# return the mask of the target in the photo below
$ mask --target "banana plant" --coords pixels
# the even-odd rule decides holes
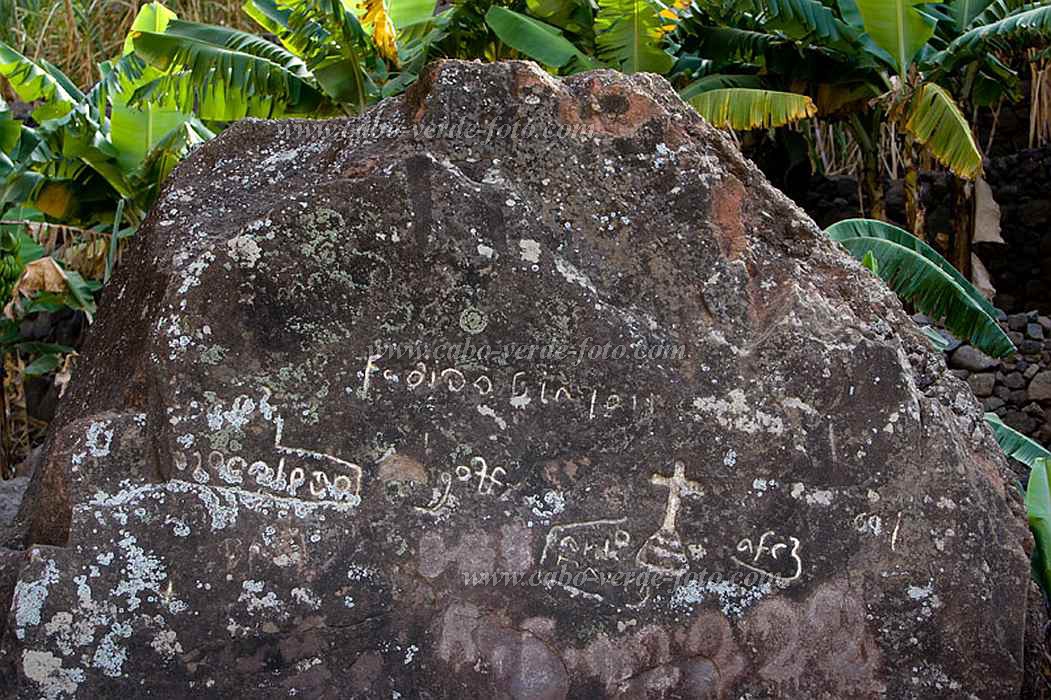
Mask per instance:
[[[722,3],[696,3],[680,15],[676,32],[671,36],[678,50],[680,75],[691,81],[680,90],[680,95],[716,124],[735,129],[778,126],[819,115],[829,118],[867,108],[867,103],[882,93],[877,59],[865,50],[876,46],[838,7],[813,0],[732,0]]]
[[[119,201],[127,218],[133,224],[143,218],[164,178],[189,149],[212,136],[212,132],[190,114],[157,108],[132,108],[128,102],[145,68],[140,60],[129,54],[98,66],[103,78],[87,92],[81,91],[58,69],[44,61],[34,62],[5,45],[0,43],[0,74],[22,101],[35,103],[32,126],[3,117],[4,108],[0,108],[7,159],[0,162],[0,213],[11,207],[32,206],[58,222],[87,227],[111,224]],[[157,14],[155,6],[145,6],[135,22],[147,22]]]
[[[985,413],[984,420],[992,431],[997,442],[1007,456],[1025,464],[1034,469],[1040,460],[1051,460],[1051,452],[1037,442],[1003,423],[996,413]]]
[[[678,62],[671,52],[676,48],[671,36],[684,18],[698,6],[687,9],[688,3],[675,3],[668,6],[654,0],[600,0],[594,13],[584,4],[575,5],[576,11],[559,15],[547,3],[529,2],[527,15],[494,4],[486,14],[485,21],[500,40],[520,53],[564,74],[603,67],[612,68],[626,73],[643,72],[674,74]],[[766,89],[742,75],[742,79],[691,83],[682,95],[701,115],[717,126],[738,129],[777,127],[814,115],[817,108],[808,96]],[[561,21],[561,27],[543,20]]]
[[[80,90],[67,76],[46,61],[33,61],[0,42],[0,76],[22,101],[33,103],[32,124],[14,118],[0,99],[0,252],[0,305],[5,310],[0,320],[0,372],[6,373],[0,402],[0,472],[20,455],[9,453],[13,446],[28,446],[28,437],[11,434],[26,420],[5,420],[20,404],[3,392],[21,395],[22,380],[57,369],[72,348],[26,340],[21,334],[21,321],[36,314],[68,308],[83,312],[90,321],[94,311],[94,294],[109,275],[123,243],[146,214],[166,176],[191,148],[214,135],[192,114],[157,107],[139,108],[129,105],[130,96],[150,74],[142,60],[129,53],[98,65],[100,80],[88,90]],[[136,27],[156,26],[171,19],[155,5],[144,6],[135,20]]]
[[[225,123],[248,116],[270,118],[301,116],[319,117],[358,112],[384,96],[402,90],[415,79],[441,34],[439,18],[432,17],[433,6],[418,0],[366,0],[361,6],[337,0],[247,0],[243,9],[266,33],[276,37],[278,43],[252,33],[171,18],[158,27],[134,28],[129,38],[134,52],[155,74],[137,89],[131,99],[131,104],[167,107],[193,113],[206,122]]]
[[[1007,456],[1028,466],[1030,470],[1025,496],[1028,521],[1036,543],[1031,557],[1033,574],[1045,595],[1051,597],[1051,485],[1048,471],[1051,466],[1051,452],[1032,439],[1004,424],[995,413],[986,413],[984,417],[996,440]]]
[[[996,320],[996,310],[966,278],[935,250],[917,237],[903,229],[884,222],[868,219],[847,219],[825,229],[826,236],[839,243],[856,259],[867,262],[866,266],[876,274],[902,299],[911,303],[921,312],[935,319],[942,319],[945,326],[958,337],[967,339],[971,344],[995,358],[1015,353],[1015,347]]]
[[[1026,491],[1025,501],[1028,515],[1028,521],[1036,543],[1032,557],[1033,573],[1045,595],[1051,597],[1051,480],[1049,480],[1049,469],[1051,469],[1051,458],[1046,458],[1037,461],[1031,470]]]
[[[982,173],[982,155],[954,94],[970,102],[988,104],[1017,86],[1017,77],[990,51],[1018,40],[1051,34],[1051,3],[1046,0],[1023,5],[1016,0],[957,0],[943,4],[918,3],[913,0],[844,0],[858,7],[859,26],[874,43],[869,53],[883,62],[881,74],[887,87],[875,106],[905,134],[905,187],[907,218],[912,232],[923,238],[926,218],[920,201],[918,181],[918,151],[926,152],[962,180],[974,180]],[[966,263],[970,256],[965,252],[956,263]],[[958,232],[968,238],[971,232]]]

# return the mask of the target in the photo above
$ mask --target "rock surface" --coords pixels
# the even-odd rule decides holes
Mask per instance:
[[[1022,506],[966,383],[950,375],[888,291],[841,252],[659,78],[598,72],[558,82],[530,64],[437,63],[411,91],[356,120],[237,124],[178,168],[111,286],[21,514],[25,542],[0,662],[21,697],[792,697],[1018,697],[1024,680],[1029,566]],[[417,343],[443,356],[411,357],[376,343]],[[478,124],[480,137],[435,135],[441,124]],[[494,348],[451,360],[439,343]],[[516,586],[482,577],[523,577]]]

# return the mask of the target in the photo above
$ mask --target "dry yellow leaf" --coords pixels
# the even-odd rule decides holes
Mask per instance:
[[[86,278],[93,279],[99,279],[103,277],[105,271],[108,249],[108,241],[102,238],[95,238],[64,247],[61,252],[61,260],[68,268],[76,271]]]
[[[52,257],[44,257],[27,264],[21,275],[12,290],[12,296],[4,311],[5,316],[11,319],[16,319],[16,306],[20,295],[29,298],[41,291],[61,294],[66,292],[68,284],[67,278],[65,273]]]
[[[384,58],[398,64],[398,56],[396,42],[396,31],[388,13],[384,0],[365,0],[364,7],[363,23],[367,26],[371,26],[373,30],[373,40],[379,54]]]
[[[52,217],[60,219],[65,218],[71,213],[74,205],[74,197],[71,188],[63,183],[55,182],[49,182],[41,188],[35,202],[36,209]]]
[[[76,352],[70,352],[64,356],[59,369],[54,378],[54,383],[58,388],[59,394],[59,398],[62,398],[66,390],[72,375],[73,364],[78,355]]]

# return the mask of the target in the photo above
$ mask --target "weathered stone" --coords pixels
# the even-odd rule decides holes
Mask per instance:
[[[26,559],[26,552],[13,550],[0,547],[0,609],[9,610],[20,574]],[[15,661],[12,651],[14,645],[13,641],[4,639],[11,631],[6,629],[0,632],[0,698],[12,697],[17,685],[17,675]]]
[[[1029,383],[1027,394],[1030,400],[1037,401],[1051,400],[1051,370],[1040,371]]]
[[[1039,316],[1038,321],[1041,326],[1046,333],[1051,333],[1051,318],[1044,316]]]
[[[949,373],[957,378],[965,381],[968,380],[971,375],[970,371],[962,369],[950,369]]]
[[[1012,343],[1017,347],[1020,344],[1026,339],[1024,333],[1016,331],[1008,331],[1007,334]]]
[[[29,477],[18,477],[0,481],[0,527],[8,527],[14,524],[15,517],[21,505],[22,499],[29,483]]]
[[[1010,329],[1015,331],[1024,332],[1029,321],[1029,316],[1025,312],[1020,314],[1012,314],[1007,317],[1007,323]]]
[[[967,380],[976,396],[981,397],[986,397],[991,396],[996,384],[996,376],[990,373],[972,374]]]
[[[969,345],[964,345],[957,349],[950,357],[949,363],[952,368],[968,370],[974,372],[981,372],[998,366],[999,362],[997,359],[991,357],[974,347]]]
[[[1043,342],[1038,340],[1027,339],[1018,344],[1018,350],[1024,355],[1039,355],[1043,348]]]
[[[1008,402],[1017,406],[1021,406],[1030,400],[1025,390],[1011,390],[1008,398]]]
[[[1021,410],[1013,409],[1015,410],[1009,410],[1003,418],[1003,422],[1017,431],[1027,435],[1031,434],[1038,428],[1039,422],[1033,417]]]
[[[1023,408],[1024,412],[1039,419],[1043,418],[1046,414],[1045,410],[1038,403],[1034,402],[1027,405]]]
[[[994,412],[1006,405],[1005,401],[999,398],[994,397],[990,397],[983,400],[983,409],[987,412]]]
[[[1044,334],[1042,326],[1036,322],[1027,324],[1026,334],[1028,338],[1039,340],[1044,340]]]
[[[1025,369],[1024,373],[1024,377],[1027,381],[1031,379],[1038,373],[1041,371],[1041,366],[1037,364],[1032,364]]]
[[[1027,383],[1021,372],[1013,372],[1005,376],[1004,382],[1007,387],[1014,390],[1017,389],[1024,389]]]
[[[951,376],[891,293],[832,243],[658,77],[599,72],[559,81],[531,65],[446,62],[429,69],[412,90],[355,120],[236,124],[179,166],[110,285],[22,512],[30,540],[4,642],[22,697],[430,697],[434,698],[755,697],[1018,697],[1023,681],[1030,538],[1012,475],[966,385]],[[543,139],[433,136],[435,128],[462,121],[476,125],[533,124]],[[444,342],[498,350],[449,358]],[[419,344],[434,354],[409,356],[383,343]],[[482,583],[482,576],[522,577],[517,586]],[[362,134],[377,123],[394,137]]]

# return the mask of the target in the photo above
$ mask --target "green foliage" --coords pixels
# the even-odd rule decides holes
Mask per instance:
[[[598,12],[595,18],[596,46],[598,57],[607,64],[627,73],[644,72],[664,73],[671,69],[675,59],[661,47],[664,22],[659,14],[659,6],[652,0],[598,0]]]
[[[119,256],[120,246],[144,217],[165,178],[190,149],[214,135],[196,116],[171,106],[135,107],[129,101],[133,93],[160,75],[133,54],[119,55],[96,66],[101,79],[85,93],[57,68],[43,61],[33,62],[9,46],[0,44],[0,73],[20,99],[35,102],[31,123],[14,119],[0,99],[0,141],[4,147],[0,163],[0,308],[0,354],[17,353],[30,362],[22,374],[28,376],[57,369],[61,354],[72,352],[72,348],[28,341],[19,334],[24,318],[71,308],[92,318],[95,311],[94,296]],[[165,29],[175,21],[165,7],[155,4],[145,6],[135,21],[136,30]]]
[[[275,110],[280,114],[310,114],[320,109],[325,98],[302,61],[275,45],[248,34],[185,22],[173,21],[163,33],[136,32],[132,35],[134,48],[137,55],[163,73],[153,81],[142,86],[134,97],[136,104],[153,106],[168,105],[189,112],[196,108],[201,119],[227,121],[249,116],[274,117]]]
[[[997,19],[995,14],[988,13],[980,15],[970,30],[955,38],[937,59],[954,66],[969,59],[973,59],[994,48],[1006,48],[1011,41],[1036,37],[1046,39],[1051,33],[1051,6],[1044,2],[1038,2],[1025,5]],[[996,2],[991,10],[996,8]]]
[[[1051,596],[1051,482],[1048,471],[1051,466],[1051,460],[1045,458],[1036,461],[1030,473],[1025,499],[1028,515],[1028,520],[1036,542],[1033,554],[1033,572],[1046,596]]]
[[[555,68],[566,66],[572,59],[577,58],[580,66],[595,67],[594,62],[580,52],[572,42],[565,38],[561,30],[531,17],[494,5],[486,14],[485,21],[501,41],[525,55],[545,65]]]
[[[58,69],[38,65],[5,44],[0,43],[0,75],[6,79],[17,96],[26,103],[40,101],[41,105],[34,110],[33,117],[38,123],[65,117],[73,107],[75,99],[66,89],[66,83],[58,79],[54,73]]]
[[[920,143],[926,146],[934,157],[958,176],[968,179],[975,179],[982,169],[982,158],[974,139],[971,127],[950,95],[945,89],[934,83],[926,83],[921,86],[909,104],[905,128]]]
[[[959,31],[964,31],[968,29],[973,21],[992,4],[992,0],[955,0],[951,6],[952,16],[955,22],[955,28]]]
[[[763,26],[768,29],[780,32],[791,39],[811,41],[817,44],[849,51],[859,43],[859,31],[839,17],[833,9],[816,0],[744,0],[753,12],[764,14]]]
[[[999,357],[1015,352],[1015,347],[996,321],[991,306],[972,285],[932,248],[904,230],[886,223],[872,220],[852,219],[832,225],[825,232],[828,237],[842,244],[857,260],[874,259],[878,276],[902,298],[912,303],[922,312],[935,319],[943,319],[946,327],[958,337],[966,338],[976,347],[993,356]]]
[[[920,50],[933,35],[935,22],[915,6],[920,4],[909,0],[856,0],[857,7],[863,20],[864,29],[878,47],[891,56],[893,66],[899,74],[904,75]]]
[[[1051,452],[1035,441],[1003,423],[995,413],[986,413],[984,419],[991,429],[998,444],[1008,456],[1027,465],[1032,469],[1036,468],[1040,460],[1051,460]]]
[[[809,96],[750,88],[722,88],[702,92],[688,100],[690,104],[714,126],[738,129],[767,128],[781,126],[815,115],[818,110]]]

